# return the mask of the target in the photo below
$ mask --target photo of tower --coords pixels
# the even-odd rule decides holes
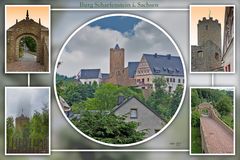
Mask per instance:
[[[5,132],[6,134],[5,139],[5,143],[6,147],[5,150],[5,154],[10,155],[16,155],[20,154],[25,155],[33,154],[38,155],[49,155],[50,153],[50,110],[50,89],[47,87],[6,87],[5,90],[6,97],[5,98],[6,103],[5,110]]]
[[[191,32],[190,40],[191,46],[191,72],[234,72],[234,45],[234,6],[196,6],[192,5],[191,8],[191,12],[190,16],[191,22],[190,26]]]

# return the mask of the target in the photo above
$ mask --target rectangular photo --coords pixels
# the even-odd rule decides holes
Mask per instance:
[[[5,90],[5,155],[50,155],[50,87],[6,87]]]
[[[190,155],[235,155],[235,87],[190,87],[190,106],[191,104],[190,113]]]
[[[190,5],[190,51],[191,55],[190,62],[190,69],[191,73],[235,73],[235,5]]]
[[[50,73],[50,34],[50,5],[6,5],[5,8],[5,73]]]

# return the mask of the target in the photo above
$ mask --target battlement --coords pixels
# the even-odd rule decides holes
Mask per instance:
[[[213,20],[213,17],[209,17],[208,19],[205,17],[203,17],[203,19],[198,21],[198,24],[211,23],[215,23],[219,25],[221,25],[217,19]]]

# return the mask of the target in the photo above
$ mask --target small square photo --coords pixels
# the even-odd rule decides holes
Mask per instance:
[[[5,155],[50,155],[50,87],[6,87],[5,90]]]
[[[190,115],[190,154],[193,155],[235,155],[235,93],[235,88],[231,87],[201,87],[195,88],[195,87],[190,89],[190,102],[191,106]]]
[[[50,5],[6,5],[5,8],[5,73],[49,73],[50,59],[50,23]]]
[[[191,61],[190,63],[191,73],[235,73],[235,11],[235,5],[190,5],[190,45]]]

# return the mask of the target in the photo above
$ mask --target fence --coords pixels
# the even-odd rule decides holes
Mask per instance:
[[[48,153],[49,151],[49,142],[48,138],[40,139],[34,139],[26,138],[24,139],[20,138],[12,138],[12,139],[7,141],[7,153]]]

